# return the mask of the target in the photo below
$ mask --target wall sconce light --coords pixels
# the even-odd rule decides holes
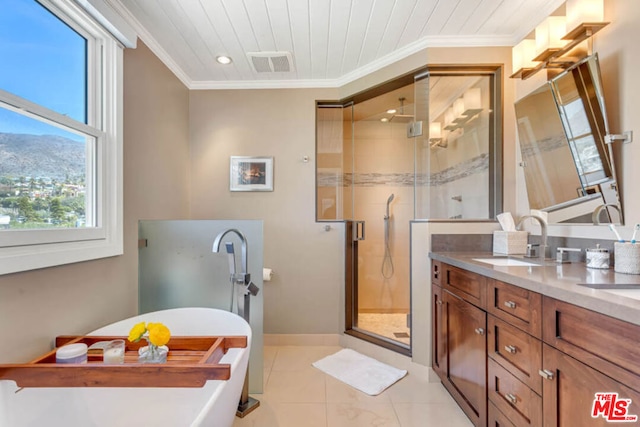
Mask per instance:
[[[444,125],[445,123],[444,129],[449,131],[454,130],[458,127],[457,126],[454,121],[455,117],[452,106],[445,111],[444,116]]]
[[[566,7],[567,20],[566,25],[569,32],[580,31],[583,25],[591,25],[603,22],[604,18],[604,9],[603,0],[567,0]]]
[[[464,110],[463,115],[468,117],[472,117],[478,114],[482,111],[481,98],[481,88],[470,88],[463,94]]]
[[[441,123],[439,122],[432,122],[429,126],[429,143],[431,148],[438,147],[447,148],[448,144],[448,136],[449,132],[446,130],[442,130]]]
[[[542,69],[563,69],[581,59],[567,56],[574,48],[584,41],[589,39],[597,32],[610,23],[602,22],[603,16],[603,0],[567,0],[566,5],[567,16],[550,16],[537,27],[535,33],[535,40],[525,39],[513,48],[512,54],[514,72],[510,78],[517,78],[526,79]],[[534,52],[531,52],[532,42],[534,46]]]
[[[513,73],[515,75],[525,69],[533,69],[538,63],[532,60],[536,56],[535,52],[536,48],[536,41],[533,39],[524,39],[512,49],[512,59]]]
[[[441,123],[439,122],[431,122],[429,126],[429,140],[433,145],[433,143],[437,143],[442,141],[442,132]]]
[[[456,99],[451,107],[446,110],[444,114],[444,129],[447,131],[454,131],[462,128],[473,118],[482,111],[481,91],[480,88],[470,88],[464,93],[462,97]]]
[[[535,30],[536,56],[533,61],[543,61],[567,45],[568,41],[563,39],[566,33],[566,16],[548,16],[541,24],[537,26]]]

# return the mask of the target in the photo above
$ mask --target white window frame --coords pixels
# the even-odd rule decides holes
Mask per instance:
[[[41,120],[90,135],[96,140],[96,144],[87,144],[87,159],[88,163],[86,184],[93,187],[94,203],[87,204],[96,207],[94,227],[72,229],[0,230],[0,275],[119,255],[123,254],[123,180],[122,176],[123,130],[123,47],[110,33],[88,16],[85,10],[70,0],[37,0],[44,6],[88,40],[87,51],[87,102],[89,103],[87,125],[10,93],[0,90],[0,102],[4,107]]]

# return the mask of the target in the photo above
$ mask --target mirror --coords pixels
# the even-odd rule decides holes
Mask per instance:
[[[597,54],[582,60],[551,79],[546,84],[515,103],[518,132],[530,208],[547,212],[549,223],[622,223],[622,212],[619,200],[611,147],[605,140],[608,130]]]

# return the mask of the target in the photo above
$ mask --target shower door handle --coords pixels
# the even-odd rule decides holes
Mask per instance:
[[[354,221],[353,235],[353,239],[354,241],[358,241],[365,240],[365,221]]]

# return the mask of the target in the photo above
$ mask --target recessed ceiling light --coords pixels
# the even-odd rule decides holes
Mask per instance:
[[[230,57],[226,56],[217,56],[216,59],[218,63],[226,65],[226,64],[230,64],[232,61],[232,59]]]
[[[388,118],[384,117],[385,118],[381,118],[380,121],[383,122],[388,122],[389,120]]]
[[[386,111],[388,114],[394,114],[398,111],[395,109],[390,109]]]

